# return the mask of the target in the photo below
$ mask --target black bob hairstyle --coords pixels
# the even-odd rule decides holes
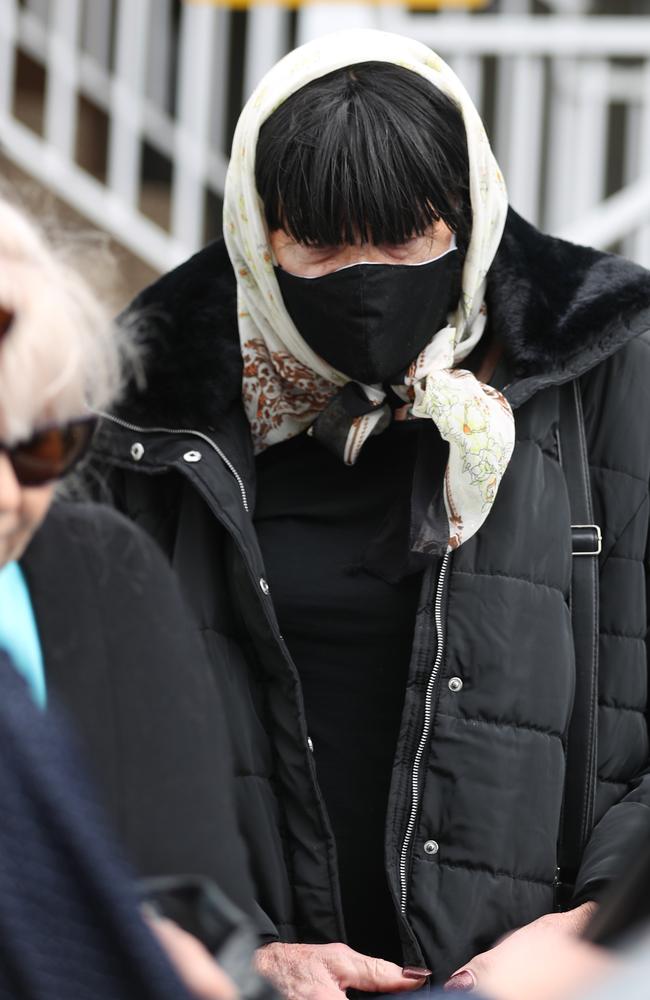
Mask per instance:
[[[424,232],[429,225],[441,219],[455,232],[460,250],[466,250],[471,230],[467,141],[462,115],[454,102],[417,73],[386,62],[366,62],[339,69],[303,86],[278,107],[261,126],[256,151],[256,183],[269,229],[283,229],[302,244],[325,246],[354,243],[358,240],[396,245]]]

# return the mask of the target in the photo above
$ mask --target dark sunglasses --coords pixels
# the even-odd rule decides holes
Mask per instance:
[[[6,454],[11,464],[17,480],[23,486],[41,486],[65,476],[87,451],[92,440],[97,421],[96,416],[87,416],[62,424],[54,424],[40,428],[28,439],[9,447],[0,443],[0,450]]]

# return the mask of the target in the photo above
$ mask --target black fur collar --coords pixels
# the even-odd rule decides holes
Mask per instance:
[[[512,379],[507,395],[516,406],[543,385],[566,380],[586,371],[634,336],[650,328],[650,273],[622,258],[569,244],[542,234],[511,210],[499,251],[488,276],[488,306],[491,326],[503,344]],[[146,389],[131,386],[118,409],[119,415],[140,426],[215,429],[226,411],[239,399],[241,388],[241,359],[237,334],[235,278],[222,240],[211,244],[144,291],[134,302],[129,315],[135,314],[145,348]]]
[[[221,416],[240,395],[242,362],[238,341],[235,280],[223,239],[212,243],[144,290],[133,302],[126,314],[144,351],[144,388],[131,384],[116,411],[119,416],[141,426],[162,426],[170,428],[214,428]]]
[[[513,405],[518,405],[544,385],[566,381],[587,371],[629,340],[650,328],[650,272],[621,257],[568,243],[541,233],[510,209],[503,238],[488,277],[487,305],[492,328],[504,345],[511,372],[511,386],[506,394]]]

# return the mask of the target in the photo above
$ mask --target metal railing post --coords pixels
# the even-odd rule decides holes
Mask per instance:
[[[179,53],[177,115],[174,137],[174,158],[175,166],[172,191],[171,231],[180,242],[190,246],[199,246],[203,241],[204,184],[208,167],[208,142],[211,110],[214,96],[217,102],[223,101],[223,95],[213,95],[211,83],[212,79],[215,17],[217,12],[214,7],[206,5],[187,5],[182,12]]]
[[[0,6],[0,120],[11,116],[13,108],[13,102],[15,71],[15,59],[17,36],[17,5],[16,0],[6,0]]]
[[[77,67],[79,52],[81,9],[80,0],[52,0],[48,42],[46,99],[45,104],[45,139],[54,151],[65,160],[74,162],[77,118]]]
[[[115,73],[111,85],[108,163],[108,186],[112,193],[132,209],[137,207],[140,188],[142,105],[145,81],[150,9],[150,0],[118,0],[117,15]]]

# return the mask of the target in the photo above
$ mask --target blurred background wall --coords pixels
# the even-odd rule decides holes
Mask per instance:
[[[473,12],[457,9],[427,10],[404,3],[311,3],[294,10],[267,2],[240,11],[197,0],[0,0],[0,168],[4,181],[42,216],[61,218],[68,229],[92,222],[118,252],[117,305],[158,273],[174,265],[220,231],[221,201],[230,143],[239,108],[264,72],[293,45],[342,26],[371,25],[420,38],[447,59],[465,82],[485,120],[515,208],[546,230],[625,254],[650,267],[650,0],[492,0]]]

